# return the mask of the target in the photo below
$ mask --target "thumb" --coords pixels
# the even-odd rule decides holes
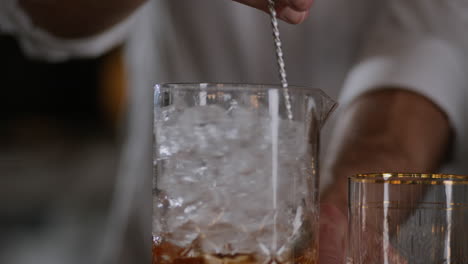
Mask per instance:
[[[345,259],[346,249],[347,227],[347,217],[338,209],[334,205],[325,204],[321,206],[320,219],[319,262],[319,264],[343,264]]]

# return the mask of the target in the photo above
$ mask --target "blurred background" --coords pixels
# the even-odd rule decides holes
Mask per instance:
[[[24,56],[16,38],[0,34],[0,177],[0,264],[149,263],[151,240],[151,135],[152,88],[155,83],[174,82],[207,82],[278,83],[277,72],[269,17],[254,9],[229,1],[210,0],[180,1],[155,0],[149,2],[137,12],[126,43],[93,58],[79,58],[53,63]],[[347,73],[355,59],[360,37],[365,33],[369,11],[375,4],[369,0],[337,0],[317,2],[307,21],[299,26],[280,24],[288,76],[291,84],[322,89],[336,100]],[[327,142],[334,118],[325,126],[323,141]]]
[[[104,228],[113,191],[121,145],[126,93],[125,77],[121,46],[99,57],[90,59],[76,59],[58,63],[50,63],[25,57],[15,39],[4,34],[0,39],[0,70],[1,74],[0,119],[0,263],[62,263],[63,257],[68,255],[69,263],[85,263],[95,257],[97,247],[103,241],[99,235]]]
[[[272,39],[270,18],[264,13],[228,0],[151,0],[120,24],[113,25],[103,33],[85,39],[85,44],[68,39],[44,44],[35,24],[20,25],[16,38],[0,34],[0,264],[76,264],[81,263],[115,264],[149,263],[151,251],[151,192],[153,87],[155,83],[188,82],[278,83],[277,63]],[[386,38],[380,39],[380,28],[388,18],[396,24],[389,31],[395,30],[393,41],[399,45],[399,32],[407,33],[411,37],[419,30],[432,36],[432,25],[417,17],[430,9],[423,9],[412,18],[412,9],[389,8],[390,1],[358,0],[322,0],[315,3],[306,22],[298,26],[280,24],[289,84],[321,89],[336,101],[364,52],[373,53],[385,48]],[[84,11],[79,22],[59,8],[55,13],[67,18],[72,25],[87,26],[94,24],[87,9],[69,8],[73,11]],[[341,109],[337,110],[322,130],[321,149],[325,153],[330,142],[332,128]],[[17,39],[22,40],[22,46],[32,48],[29,52],[40,57],[43,48],[55,55],[41,60],[25,57]],[[437,32],[446,37],[454,27],[446,20],[435,19]],[[94,10],[99,19],[117,6],[117,1]],[[21,13],[5,13],[5,21],[22,24]],[[54,18],[50,9],[44,8],[42,1],[29,1],[39,4],[39,10],[46,10],[46,18]],[[463,12],[463,8],[448,4],[450,11]],[[331,182],[331,177],[321,177],[322,187]],[[0,12],[11,6],[0,0]],[[74,59],[52,63],[45,61],[56,59]],[[102,2],[89,0],[90,6]],[[95,51],[102,41],[107,44]],[[125,46],[114,46],[125,41]]]

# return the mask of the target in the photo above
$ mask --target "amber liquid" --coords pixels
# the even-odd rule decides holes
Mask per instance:
[[[285,261],[271,260],[267,262],[263,260],[259,261],[255,254],[235,254],[231,255],[209,254],[204,254],[194,253],[192,249],[182,248],[167,242],[163,242],[157,243],[153,242],[152,253],[153,254],[152,261],[153,264],[265,264],[317,264],[316,246],[312,246],[307,250],[303,251],[301,255],[295,257],[290,260]]]

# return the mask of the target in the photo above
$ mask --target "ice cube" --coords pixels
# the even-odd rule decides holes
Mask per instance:
[[[234,255],[232,254],[251,252],[253,244],[249,244],[249,241],[254,241],[254,239],[250,237],[250,234],[246,233],[239,229],[233,224],[227,223],[217,223],[212,225],[201,233],[199,244],[204,252],[219,254],[225,254]]]
[[[179,225],[171,232],[166,233],[165,236],[166,240],[180,247],[189,247],[193,242],[199,235],[200,229],[194,222],[190,221],[187,221],[180,225]]]
[[[221,107],[212,105],[189,108],[169,118],[170,122],[156,127],[156,141],[159,146],[159,158],[157,165],[157,186],[167,194],[167,209],[164,215],[166,223],[164,231],[172,234],[170,239],[185,244],[196,239],[203,249],[218,253],[228,253],[265,248],[271,253],[282,249],[284,255],[288,246],[302,229],[304,220],[303,201],[310,194],[307,173],[313,158],[308,156],[307,142],[303,123],[280,119],[279,128],[278,177],[276,186],[273,186],[272,169],[273,159],[272,155],[271,120],[268,114],[259,116],[256,109],[244,109],[233,103],[228,111]],[[273,187],[277,192],[278,201],[273,202]]]

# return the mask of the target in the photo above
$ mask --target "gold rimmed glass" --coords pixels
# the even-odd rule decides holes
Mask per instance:
[[[349,238],[348,263],[358,264],[369,263],[407,264],[444,263],[460,264],[465,263],[468,259],[468,176],[440,174],[377,173],[379,174],[362,174],[349,177]]]

